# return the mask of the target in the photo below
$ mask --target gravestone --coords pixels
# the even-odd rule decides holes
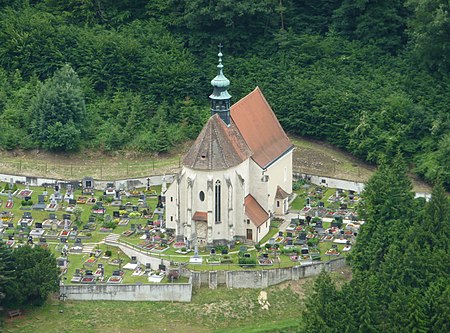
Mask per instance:
[[[292,232],[287,232],[287,237],[293,237],[293,236]]]
[[[112,213],[114,218],[119,218],[120,216],[120,212],[118,211],[113,211],[113,213]]]
[[[32,217],[32,216],[31,212],[24,212],[23,214],[23,218],[31,219]]]
[[[54,213],[49,213],[49,219],[51,220],[55,220],[56,218],[56,214]]]
[[[41,222],[36,222],[35,224],[35,228],[38,229],[42,229],[43,226]]]
[[[137,264],[137,257],[135,256],[131,256],[131,263],[133,264]]]
[[[61,237],[60,240],[61,243],[67,243],[67,238],[65,237]]]
[[[46,238],[42,237],[39,239],[40,244],[41,243],[46,243]]]
[[[69,199],[68,203],[70,204],[68,205],[76,205],[76,203],[77,203],[75,199]]]
[[[131,230],[136,230],[136,224],[131,224],[130,227]]]
[[[71,220],[71,215],[69,214],[63,214],[63,219]]]
[[[221,253],[223,254],[221,255],[227,255],[228,254],[228,250],[226,249],[222,249]]]
[[[283,232],[281,231],[279,231],[278,234],[279,237],[283,237]]]
[[[151,263],[146,263],[145,265],[145,269],[146,271],[150,271],[151,269]]]

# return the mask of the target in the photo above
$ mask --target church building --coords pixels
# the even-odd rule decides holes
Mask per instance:
[[[210,96],[211,104],[211,116],[183,160],[182,170],[176,177],[165,193],[166,211],[166,228],[174,230],[178,240],[185,240],[190,247],[201,247],[233,244],[237,241],[255,243],[261,240],[269,231],[270,219],[275,215],[282,215],[287,213],[289,196],[292,192],[292,160],[293,146],[261,91],[258,87],[236,103],[231,106],[231,95],[227,92],[231,82],[223,75],[222,54],[219,50],[218,74],[211,82],[214,90]]]

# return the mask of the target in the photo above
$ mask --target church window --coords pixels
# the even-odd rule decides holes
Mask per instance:
[[[173,202],[173,197],[170,197],[170,201]]]
[[[287,167],[284,167],[284,182],[288,181],[287,180]]]
[[[215,184],[215,223],[220,223],[221,221],[221,184],[219,180],[217,180]]]
[[[280,202],[281,201],[277,200],[277,208],[281,207],[280,206]]]
[[[202,203],[205,199],[205,193],[202,191],[199,192],[199,198],[201,202],[202,200]]]
[[[171,216],[170,219],[170,221],[173,221],[173,216]]]
[[[250,219],[247,219],[247,224],[250,224]]]

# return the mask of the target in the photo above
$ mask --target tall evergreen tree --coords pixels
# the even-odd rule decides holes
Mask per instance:
[[[365,222],[361,229],[358,240],[351,257],[354,267],[360,270],[374,269],[378,268],[392,242],[402,234],[414,207],[412,186],[407,174],[407,167],[398,155],[391,163],[383,162],[377,171],[367,183],[364,189],[362,196],[364,201],[360,212]]]
[[[79,78],[71,66],[67,64],[55,73],[53,77],[44,83],[34,99],[31,106],[31,112],[34,119],[32,129],[33,138],[44,148],[52,150],[69,151],[73,151],[79,148],[81,138],[83,137],[86,114],[85,102]]]

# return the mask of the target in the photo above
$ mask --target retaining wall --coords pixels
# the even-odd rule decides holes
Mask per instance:
[[[181,283],[179,284],[151,284],[103,285],[64,285],[60,286],[60,293],[66,295],[66,299],[71,300],[100,300],[123,301],[165,301],[190,302],[192,297],[192,283]]]
[[[298,280],[302,278],[314,276],[318,275],[321,271],[334,271],[346,266],[345,258],[339,258],[326,262],[321,262],[308,265],[297,266],[285,268],[278,268],[262,270],[225,271],[207,271],[203,272],[195,271],[191,272],[191,280],[194,288],[207,287],[214,289],[223,284],[228,288],[264,288],[281,283],[285,281]]]

